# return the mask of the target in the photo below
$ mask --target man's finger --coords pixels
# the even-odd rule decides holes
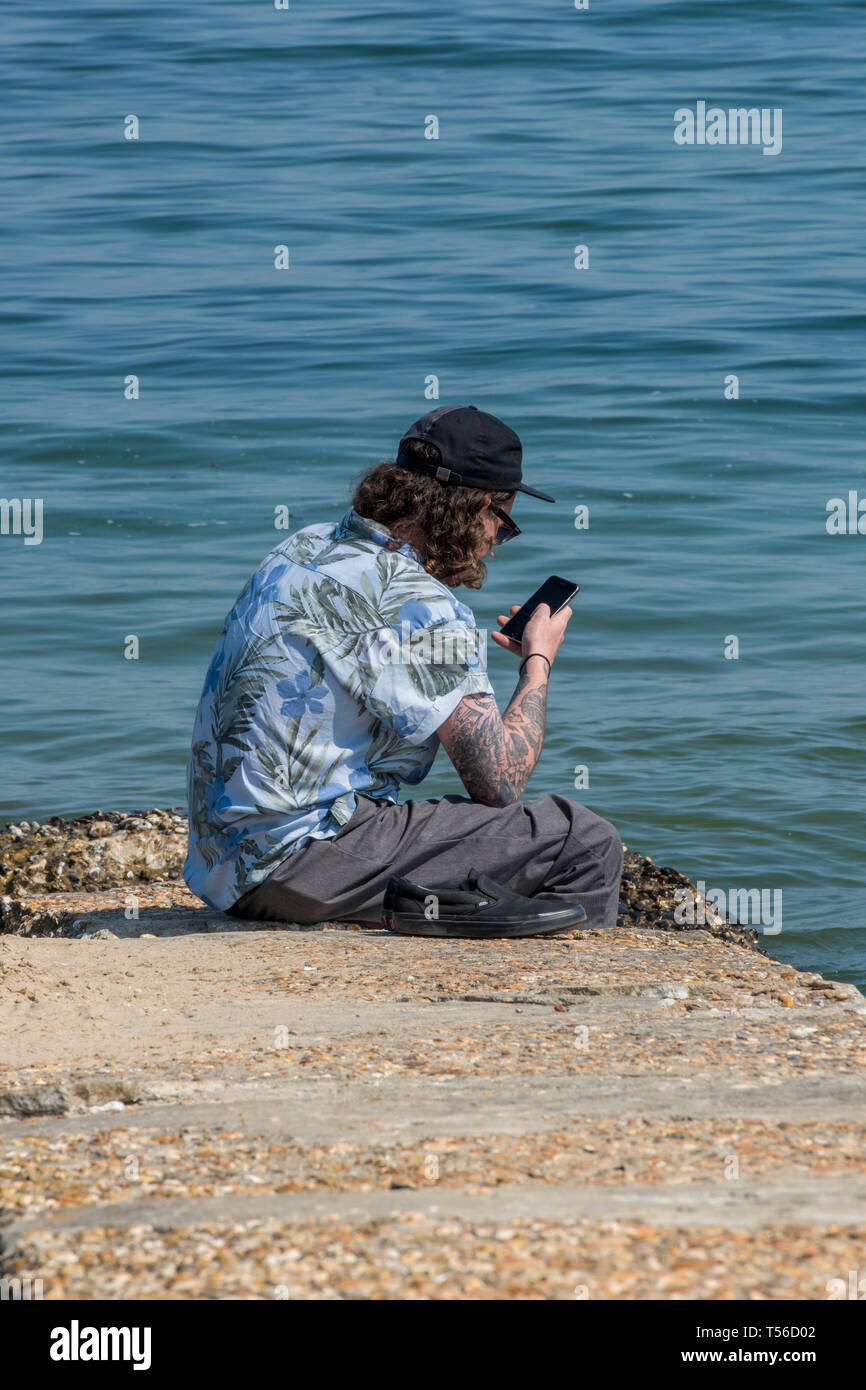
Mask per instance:
[[[533,611],[529,620],[531,623],[540,618],[542,622],[548,621],[551,615],[549,606],[546,604],[539,604]]]

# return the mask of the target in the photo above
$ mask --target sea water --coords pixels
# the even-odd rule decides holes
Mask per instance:
[[[863,284],[864,25],[858,3],[633,2],[412,4],[112,3],[72,1],[63,7],[21,6],[3,21],[3,174],[2,593],[3,819],[183,803],[188,742],[203,677],[225,613],[263,555],[292,528],[342,516],[353,479],[373,460],[392,457],[402,430],[437,402],[471,403],[504,417],[523,437],[525,474],[558,503],[521,499],[513,512],[524,534],[499,552],[481,592],[460,591],[484,628],[554,572],[582,585],[551,684],[548,740],[529,790],[573,795],[615,822],[627,844],[721,892],[782,893],[782,931],[762,937],[774,956],[864,983],[863,841],[864,649]],[[680,112],[775,112],[770,158],[760,143],[675,141]],[[515,662],[492,649],[489,668],[503,705],[515,684]],[[460,790],[442,754],[424,793]]]

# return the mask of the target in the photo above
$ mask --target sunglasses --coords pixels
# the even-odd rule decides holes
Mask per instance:
[[[521,534],[521,530],[506,512],[491,503],[490,510],[500,523],[494,538],[494,545],[501,545]]]

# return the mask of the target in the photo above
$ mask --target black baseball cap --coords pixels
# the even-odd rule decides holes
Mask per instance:
[[[522,446],[518,435],[498,418],[469,406],[439,406],[416,421],[401,439],[396,463],[407,470],[431,475],[441,482],[461,486],[498,491],[520,491],[552,503],[555,499],[521,481]],[[417,439],[436,446],[441,454],[441,464],[415,458],[403,451],[403,446],[408,439]]]

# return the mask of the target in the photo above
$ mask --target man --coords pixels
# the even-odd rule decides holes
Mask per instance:
[[[191,890],[210,905],[242,917],[306,924],[331,920],[380,922],[390,880],[389,925],[402,913],[436,922],[440,896],[469,931],[430,928],[441,934],[480,934],[507,917],[515,936],[572,925],[610,927],[616,918],[623,845],[612,825],[568,798],[556,795],[521,801],[543,745],[548,680],[572,610],[535,609],[519,645],[496,631],[492,640],[521,658],[518,682],[504,715],[497,707],[473,613],[449,591],[452,584],[480,588],[489,550],[520,533],[510,515],[517,491],[554,501],[521,481],[521,440],[503,422],[473,407],[438,407],[414,423],[400,443],[396,461],[374,465],[362,478],[343,521],[306,527],[277,546],[250,580],[228,617],[206,678],[195,725],[188,777],[190,840],[184,875]],[[417,786],[429,771],[441,743],[469,795],[397,802],[401,785]]]

